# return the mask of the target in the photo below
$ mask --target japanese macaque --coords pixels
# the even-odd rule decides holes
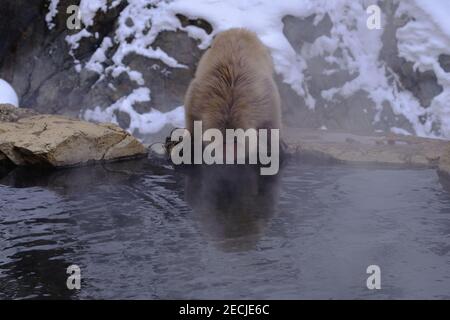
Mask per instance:
[[[269,129],[281,129],[281,106],[279,92],[273,77],[274,70],[271,56],[267,48],[258,38],[256,34],[244,29],[232,29],[216,35],[211,47],[202,57],[194,78],[189,87],[185,99],[185,108],[186,128],[192,135],[194,130],[194,121],[202,121],[203,130],[214,129],[219,129],[225,137],[225,129]]]

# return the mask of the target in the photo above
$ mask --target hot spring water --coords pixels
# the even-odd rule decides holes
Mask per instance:
[[[252,168],[202,168],[183,170],[152,164],[146,159],[84,168],[45,172],[17,169],[0,178],[0,298],[208,298],[450,298],[450,196],[441,185],[435,171],[426,169],[408,170],[392,168],[359,168],[344,166],[317,166],[293,163],[286,164],[277,177],[261,177]],[[66,268],[74,263],[81,268],[81,290],[68,291]],[[381,269],[381,290],[368,290],[366,268],[377,264]]]

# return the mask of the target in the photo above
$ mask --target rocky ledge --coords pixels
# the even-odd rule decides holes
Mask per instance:
[[[306,161],[350,164],[363,165],[393,165],[405,168],[422,167],[437,169],[441,178],[445,178],[450,188],[450,145],[449,141],[408,136],[391,135],[375,135],[369,136],[352,134],[340,132],[318,131],[305,130],[301,129],[287,128],[284,132],[284,139],[288,147],[287,153],[295,158]]]
[[[301,129],[287,128],[284,132],[284,139],[288,147],[289,154],[301,159],[311,159],[315,161],[358,164],[400,165],[406,167],[416,166],[437,168],[450,154],[444,151],[450,146],[448,141],[390,134],[391,135],[373,135],[369,136],[352,134],[339,132],[305,130]]]
[[[115,124],[97,124],[55,115],[34,115],[11,122],[0,122],[0,163],[11,162],[16,166],[41,165],[60,167],[77,166],[95,162],[116,160],[141,156],[146,154],[146,150],[142,143]]]
[[[444,140],[432,139],[391,134],[387,135],[362,135],[339,132],[293,128],[284,128],[283,133],[283,139],[287,147],[286,154],[291,158],[306,162],[363,165],[392,165],[405,168],[418,167],[423,167],[436,169],[450,178],[450,143]],[[156,157],[167,157],[166,150],[171,150],[173,144],[167,141],[165,147],[157,144],[150,147],[150,153]]]

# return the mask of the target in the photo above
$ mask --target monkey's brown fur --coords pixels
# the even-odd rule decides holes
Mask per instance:
[[[214,127],[221,130],[230,129],[281,129],[281,110],[279,93],[273,77],[273,66],[270,54],[265,46],[254,33],[244,29],[231,29],[217,35],[212,44],[211,48],[205,53],[201,59],[194,78],[190,85],[185,98],[185,105],[186,127],[192,134],[194,121],[203,121],[203,131]]]

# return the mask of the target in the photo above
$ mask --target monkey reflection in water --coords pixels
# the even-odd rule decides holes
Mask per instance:
[[[267,225],[272,219],[276,212],[279,194],[279,175],[273,176],[261,176],[256,166],[205,166],[190,166],[186,171],[185,199],[194,212],[194,216],[206,236],[211,237],[217,242],[222,250],[229,251],[242,251],[249,250],[255,247],[259,239],[263,236]]]

